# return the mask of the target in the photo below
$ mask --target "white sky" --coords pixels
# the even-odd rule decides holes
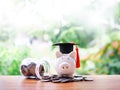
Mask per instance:
[[[83,21],[90,26],[96,26],[102,24],[107,23],[106,18],[107,17],[111,17],[113,12],[112,9],[114,6],[118,1],[119,0],[0,0],[0,25],[3,26],[7,24],[10,26],[17,27],[15,28],[27,27],[31,27],[44,28],[48,26],[47,24],[51,25],[52,23],[59,22],[63,19],[63,16],[70,17],[71,15],[74,16],[78,16],[76,17],[80,19],[79,20]],[[95,8],[97,9],[92,10],[90,7],[91,2],[94,6],[95,3]],[[97,2],[94,2],[95,1]]]

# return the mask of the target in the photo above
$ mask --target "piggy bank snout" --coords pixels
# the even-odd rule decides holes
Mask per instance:
[[[62,62],[59,66],[59,69],[62,71],[70,70],[71,66],[69,63],[65,62],[63,64]]]

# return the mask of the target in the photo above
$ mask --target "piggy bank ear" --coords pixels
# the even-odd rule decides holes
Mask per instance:
[[[58,58],[62,56],[62,53],[59,51],[56,52],[56,57]]]
[[[74,51],[70,53],[69,56],[73,58],[74,60],[75,58],[75,52]]]

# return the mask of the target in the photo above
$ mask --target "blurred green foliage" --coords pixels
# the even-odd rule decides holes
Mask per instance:
[[[22,60],[28,56],[29,54],[29,50],[30,52],[29,48],[24,46],[20,47],[10,46],[10,48],[8,44],[8,46],[4,46],[0,45],[0,74],[3,75],[19,75],[20,73],[20,69],[19,68],[21,61]]]
[[[88,55],[87,57],[82,60],[81,61],[81,69],[79,69],[77,70],[79,74],[111,74],[109,75],[114,74],[120,74],[120,42],[119,40],[116,40],[112,41],[100,49],[97,53]]]
[[[120,28],[118,27],[120,24],[120,3],[118,3],[114,9],[114,15],[113,17],[115,25],[114,29],[112,26],[110,26],[108,27],[109,31],[107,31],[107,35],[109,36],[110,40],[110,42],[100,49],[99,52],[94,55],[89,55],[91,56],[87,59],[90,60],[94,63],[95,67],[93,70],[94,73],[97,74],[120,74]]]
[[[99,58],[96,58],[95,62],[94,60],[96,68],[95,72],[99,74],[120,74],[120,70],[119,72],[120,68],[120,41],[116,40],[114,41],[113,41],[105,46],[101,51],[98,51],[100,52],[96,54],[99,55]]]
[[[96,34],[95,33],[97,32],[92,32],[91,30],[91,32],[88,30],[86,30],[81,27],[77,27],[73,25],[69,26],[70,27],[66,26],[61,27],[59,33],[55,34],[57,35],[51,36],[51,39],[53,43],[60,42],[74,42],[78,44],[81,48],[86,48],[89,43],[94,39]]]

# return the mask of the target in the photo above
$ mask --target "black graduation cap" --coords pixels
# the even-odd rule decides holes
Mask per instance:
[[[60,50],[61,53],[66,54],[67,54],[73,51],[73,45],[78,45],[74,43],[55,43],[57,44],[53,44],[53,46],[59,46]]]
[[[61,53],[64,54],[68,54],[73,51],[73,47],[75,44],[76,48],[76,68],[79,68],[80,66],[80,62],[79,51],[77,45],[78,44],[72,43],[55,43],[57,44],[53,44],[53,46],[59,46],[60,50]]]

